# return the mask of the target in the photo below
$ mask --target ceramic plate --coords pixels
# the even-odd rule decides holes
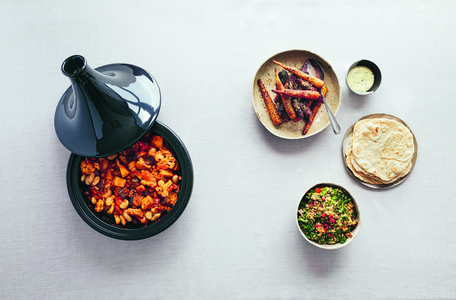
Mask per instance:
[[[311,58],[317,60],[321,65],[323,69],[325,77],[325,84],[328,89],[326,100],[334,115],[336,115],[339,109],[341,101],[340,88],[338,79],[332,67],[328,62],[318,55],[309,51],[303,50],[289,50],[275,55],[266,60],[257,71],[253,83],[253,105],[257,116],[261,123],[273,134],[279,137],[289,139],[302,139],[317,134],[327,127],[330,123],[324,105],[322,105],[316,116],[312,125],[306,135],[302,135],[302,131],[306,122],[302,120],[298,122],[291,121],[275,126],[272,122],[257,83],[258,78],[262,81],[273,100],[276,94],[271,91],[276,88],[274,68],[277,68],[278,73],[284,69],[273,63],[272,59],[285,64],[293,66],[300,69],[307,59]]]
[[[415,166],[417,159],[418,147],[416,139],[412,131],[406,123],[397,117],[388,114],[380,113],[373,114],[367,115],[361,118],[350,126],[347,131],[344,137],[342,147],[342,155],[345,166],[350,175],[360,182],[364,185],[376,189],[383,189],[393,187],[405,181],[412,172]],[[347,148],[350,144],[350,141],[352,137],[354,126],[358,121],[365,119],[370,119],[372,118],[378,118],[389,119],[394,120],[402,124],[409,129],[412,134],[414,143],[415,151],[412,162],[412,166],[410,172],[405,176],[401,178],[396,181],[389,184],[371,184],[363,181],[354,175],[346,163],[346,157],[345,152]]]

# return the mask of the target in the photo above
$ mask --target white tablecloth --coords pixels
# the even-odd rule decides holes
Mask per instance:
[[[5,1],[0,2],[0,109],[2,236],[0,247],[0,299],[388,299],[456,299],[456,238],[454,232],[456,222],[454,137],[456,101],[453,94],[456,65],[456,1],[102,1]],[[128,63],[140,66],[153,74],[161,88],[163,103],[158,119],[173,129],[184,142],[192,158],[195,177],[193,193],[186,210],[173,226],[156,236],[141,241],[121,241],[106,237],[87,226],[72,206],[66,187],[66,166],[70,153],[56,138],[53,121],[56,104],[71,82],[59,71],[63,60],[74,54],[83,55],[92,67],[113,63]],[[253,79],[258,68],[269,56],[291,49],[305,49],[319,54],[333,66],[340,82],[342,103],[337,118],[344,132],[335,136],[330,127],[310,138],[298,140],[281,139],[268,132],[256,117],[252,103]],[[405,182],[394,188],[380,191],[365,187],[350,176],[343,165],[341,150],[343,134],[361,116],[382,112],[398,116],[410,126],[419,142],[416,168]],[[336,251],[325,251],[311,245],[302,238],[295,223],[295,208],[304,191],[317,182],[335,182],[347,188],[358,201],[362,216],[362,227],[359,235],[349,246]],[[357,96],[348,90],[344,80],[348,67],[358,59],[371,59],[382,69],[383,81],[378,92],[366,97]]]

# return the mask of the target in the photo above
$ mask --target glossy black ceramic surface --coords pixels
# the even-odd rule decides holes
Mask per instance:
[[[79,155],[87,157],[101,157],[120,152],[131,146],[145,134],[153,125],[157,117],[161,104],[161,95],[159,87],[155,79],[144,70],[136,66],[127,64],[112,64],[93,69],[88,65],[86,59],[78,54],[66,59],[62,65],[62,73],[70,79],[71,85],[62,96],[57,106],[54,121],[56,133],[62,144],[73,153]]]
[[[181,189],[177,201],[169,213],[157,222],[141,228],[128,229],[116,227],[101,219],[97,213],[93,210],[93,206],[87,197],[84,193],[87,187],[84,183],[80,181],[81,175],[79,166],[84,157],[75,154],[71,154],[68,164],[67,173],[67,186],[70,198],[75,209],[80,216],[90,227],[103,234],[110,237],[123,240],[135,240],[147,238],[162,232],[173,224],[183,212],[189,201],[192,192],[194,175],[193,174],[193,168],[190,156],[183,143],[173,131],[157,120],[151,129],[153,134],[161,135],[171,147],[179,162],[182,179]]]

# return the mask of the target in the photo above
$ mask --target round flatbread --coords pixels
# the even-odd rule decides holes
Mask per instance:
[[[413,156],[415,151],[414,146],[413,136],[409,129],[397,121],[389,119],[377,118],[365,119],[357,122],[354,126],[351,142],[346,151],[346,161],[347,165],[356,177],[366,182],[374,184],[386,184],[391,183],[408,174],[411,169]]]
[[[345,160],[347,166],[357,178],[365,182],[372,184],[382,184],[382,182],[367,174],[361,169],[353,159],[353,154],[351,142],[350,143],[345,152],[346,159]]]

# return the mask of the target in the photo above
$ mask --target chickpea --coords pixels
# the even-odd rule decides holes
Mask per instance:
[[[115,223],[118,224],[121,222],[119,215],[115,214],[114,213]]]
[[[94,184],[94,186],[98,184],[100,180],[100,177],[98,176],[96,176],[93,181],[92,184],[93,186]]]
[[[108,209],[107,212],[108,214],[112,214],[114,211],[115,207],[114,203],[112,203],[110,209],[109,207],[109,211]]]
[[[110,189],[102,196],[106,198],[107,198],[111,196],[112,194],[112,190]]]
[[[129,201],[125,199],[119,206],[121,209],[126,209],[128,207],[129,203]]]
[[[112,160],[116,158],[117,156],[117,154],[116,154],[106,157],[110,160]]]
[[[107,168],[109,164],[108,160],[104,159],[103,158],[102,164],[102,168],[103,170]]]
[[[123,216],[127,222],[132,222],[132,218],[125,212],[124,211]]]
[[[125,155],[120,155],[119,158],[119,160],[123,162],[124,164],[128,164],[127,160]]]
[[[154,215],[153,216],[151,219],[151,221],[155,221],[159,218],[161,217],[161,213],[158,213]]]
[[[87,185],[91,185],[93,182],[95,178],[95,174],[93,171],[87,178],[86,176],[85,182]]]

